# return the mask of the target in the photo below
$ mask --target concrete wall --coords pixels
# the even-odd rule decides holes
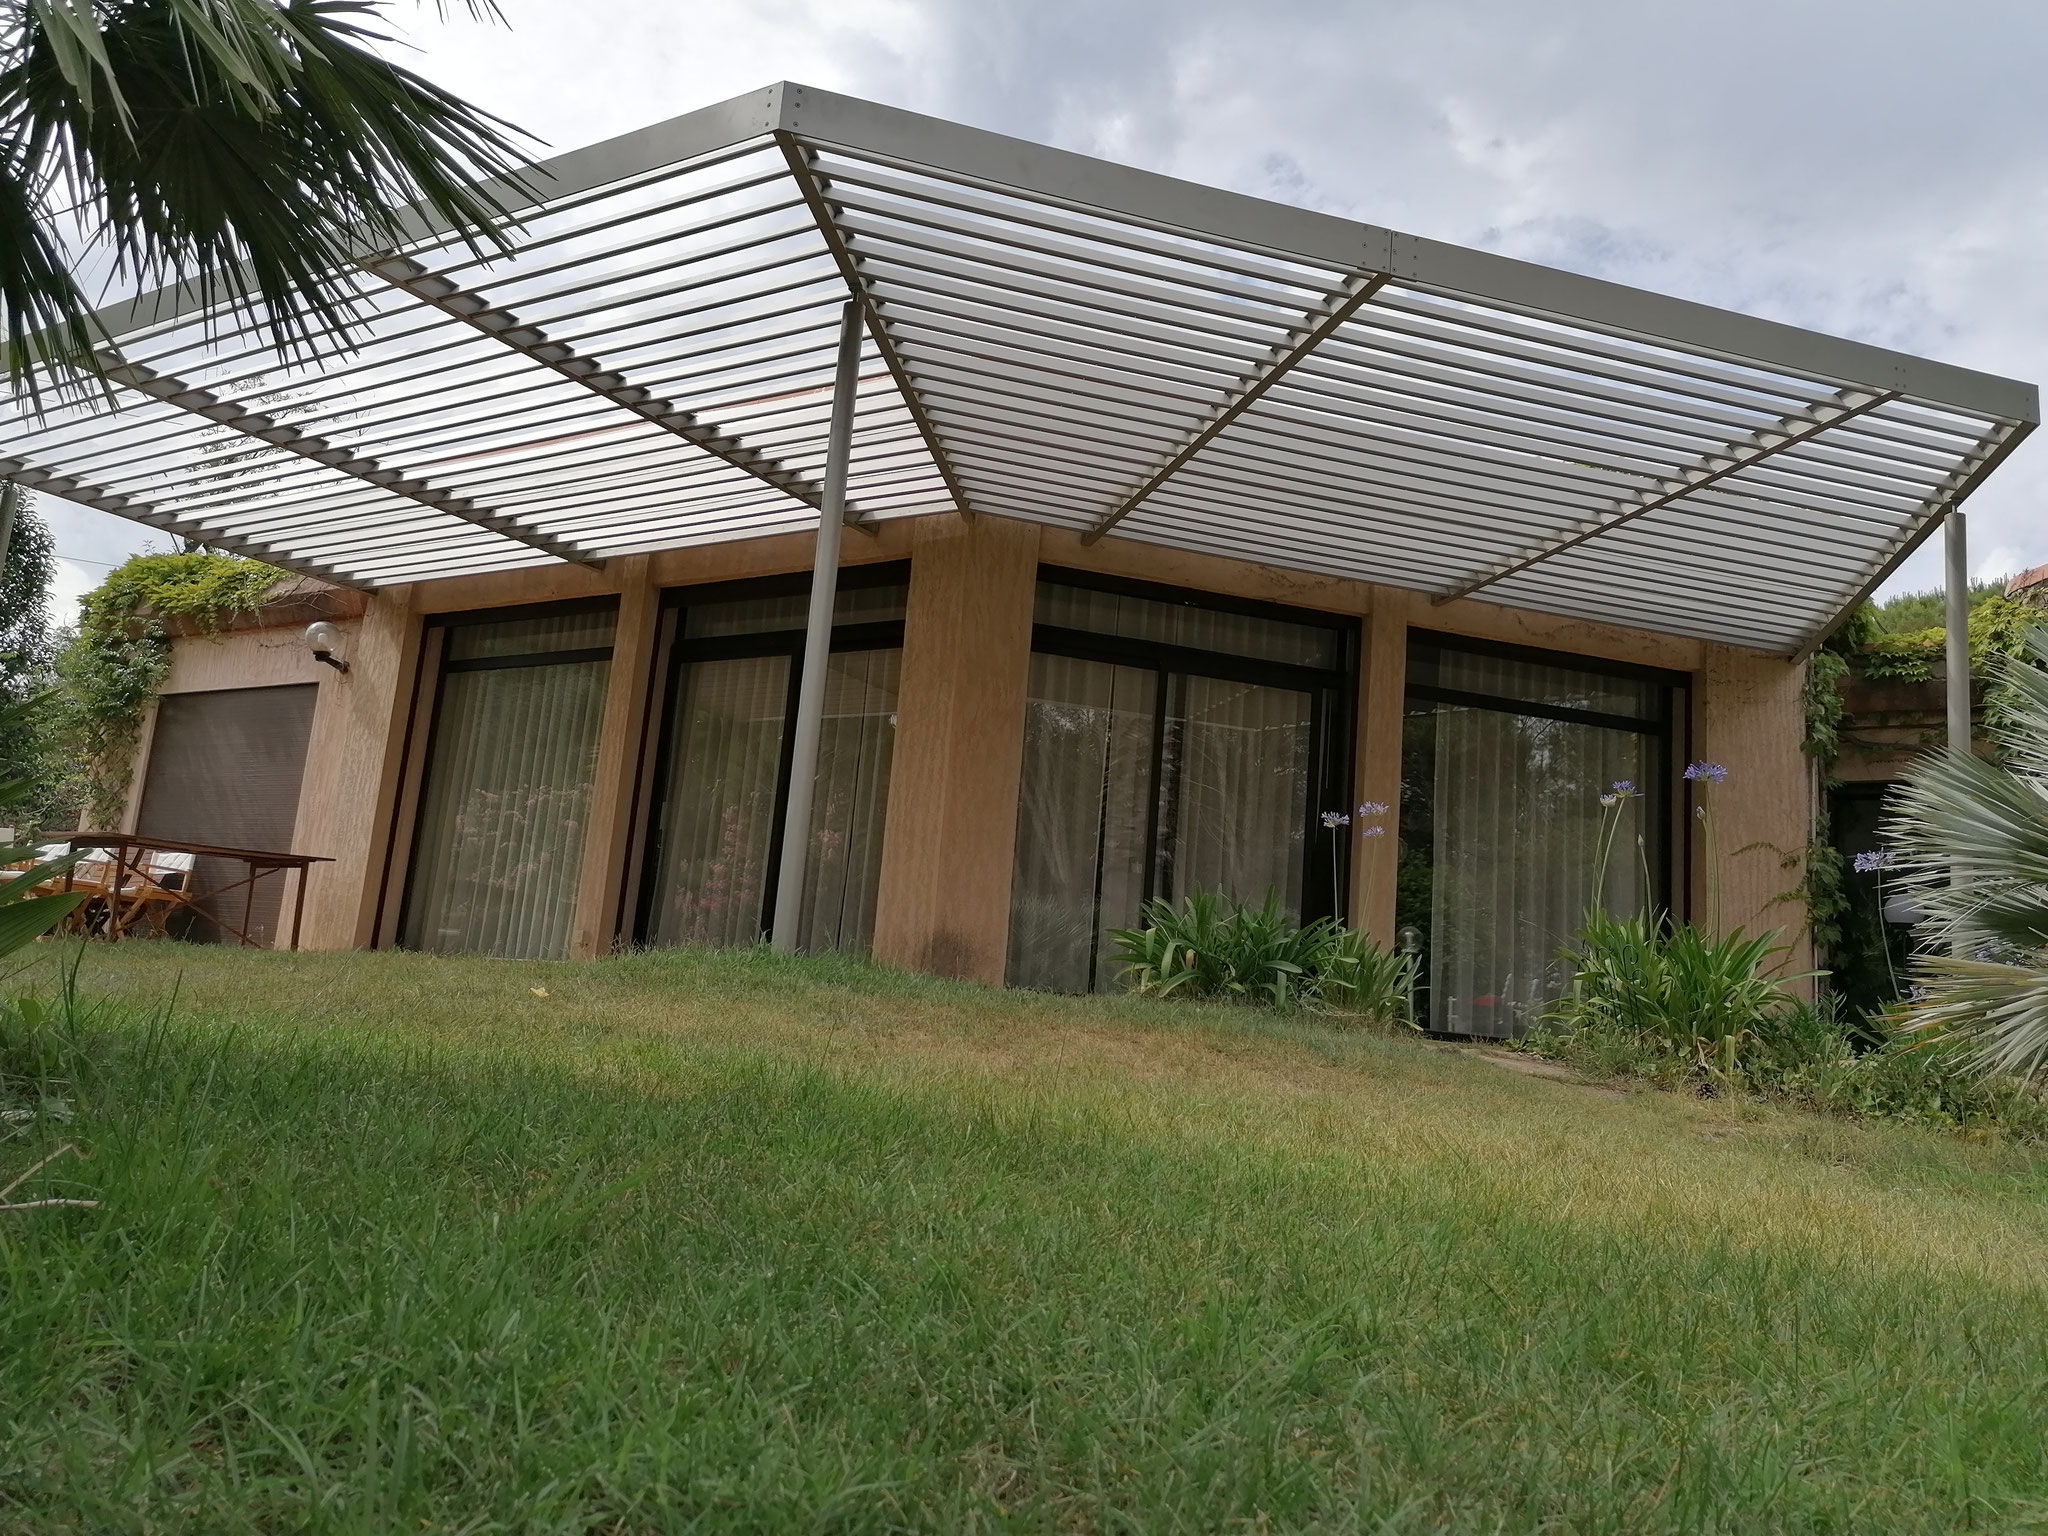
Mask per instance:
[[[950,515],[900,521],[844,540],[847,565],[909,559],[912,579],[875,944],[878,957],[942,974],[999,982],[1004,969],[1034,571],[1040,562],[1343,614],[1359,622],[1362,642],[1355,775],[1357,797],[1398,805],[1402,703],[1410,626],[1691,672],[1693,753],[1730,768],[1715,807],[1723,856],[1719,895],[1726,924],[1804,931],[1803,908],[1777,899],[1800,881],[1811,803],[1811,765],[1802,752],[1801,669],[1761,654],[1469,601],[1438,605],[1407,591],[1170,550],[1114,537],[1086,547],[1070,532],[988,517],[967,523]],[[812,538],[801,534],[609,562],[431,583],[374,594],[360,620],[345,623],[347,675],[312,664],[293,629],[178,640],[171,689],[312,680],[321,686],[295,850],[331,856],[310,885],[307,943],[343,949],[389,940],[430,701],[421,680],[423,620],[437,614],[604,594],[620,596],[620,621],[574,928],[574,953],[601,953],[618,933],[650,732],[647,725],[660,590],[669,587],[809,570]],[[1359,923],[1383,941],[1392,939],[1396,837],[1355,842],[1352,896]],[[1706,918],[1713,888],[1694,826],[1692,911]]]

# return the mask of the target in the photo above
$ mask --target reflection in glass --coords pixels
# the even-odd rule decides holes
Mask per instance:
[[[775,826],[792,659],[776,655],[694,662],[683,669],[676,710],[675,739],[665,797],[657,891],[648,937],[654,944],[748,945],[760,937]]]
[[[1664,899],[1666,855],[1660,814],[1668,780],[1660,724],[1667,706],[1664,684],[1418,645],[1412,683],[1500,696],[1494,704],[1451,702],[1411,693],[1405,728],[1399,921],[1424,933],[1429,1028],[1448,1033],[1505,1038],[1528,1031],[1569,981],[1558,955],[1593,904],[1619,916],[1654,911]],[[1613,725],[1520,712],[1520,704],[1617,717]],[[1617,818],[1605,869],[1600,866],[1604,818]],[[1636,788],[1610,809],[1600,803],[1619,780]]]
[[[1147,669],[1034,653],[1027,706],[1008,964],[1009,984],[1055,991],[1087,992],[1104,984],[1113,968],[1108,930],[1133,924],[1145,895],[1159,675]]]
[[[647,936],[654,944],[744,945],[759,942],[769,925],[783,803],[782,781],[795,658],[779,654],[692,662],[681,668]],[[807,951],[866,951],[871,941],[892,755],[900,650],[837,653],[829,658],[799,943]]]
[[[1256,903],[1275,890],[1289,915],[1299,916],[1312,732],[1312,697],[1305,692],[1040,653],[1032,658],[1013,888],[1008,980],[1013,985],[1072,992],[1107,989],[1120,971],[1110,930],[1134,926],[1149,893],[1176,900],[1200,888]]]

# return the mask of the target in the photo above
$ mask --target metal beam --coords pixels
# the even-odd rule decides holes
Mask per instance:
[[[1432,598],[1433,606],[1464,598],[1691,494],[1897,397],[1889,392],[1845,391],[1830,402],[1819,404],[1756,431],[1705,458],[1677,477],[1659,481],[1552,539],[1497,564],[1484,573]]]
[[[1311,313],[1228,391],[1204,420],[1148,477],[1081,536],[1084,546],[1096,542],[1169,481],[1179,471],[1372,298],[1388,280],[1383,273],[1356,272]]]
[[[865,314],[868,330],[903,399],[936,468],[964,519],[973,520],[973,507],[924,404],[917,385],[902,358],[881,307],[867,283],[826,196],[826,182],[812,167],[810,153],[789,133],[778,131],[774,136],[846,284]]]
[[[369,584],[325,565],[281,553],[269,546],[215,533],[205,525],[165,513],[150,504],[28,463],[17,457],[0,457],[0,480],[84,505],[216,548],[315,577],[330,584],[360,590],[369,590]]]
[[[606,369],[595,359],[579,356],[569,344],[549,339],[538,327],[523,324],[474,289],[466,289],[409,257],[389,256],[364,263],[365,270],[415,298],[459,320],[535,362],[811,507],[821,506],[823,493],[819,485],[748,447],[740,438],[699,420],[695,414]]]
[[[596,564],[582,549],[533,531],[448,490],[435,487],[278,420],[242,402],[229,400],[141,364],[131,363],[108,351],[99,357],[107,379],[205,419],[214,421],[252,440],[310,460],[438,512],[572,563]]]
[[[849,298],[843,312],[835,378],[823,497],[815,543],[814,558],[771,935],[774,948],[794,953],[801,939],[801,916],[827,672],[836,599],[841,535],[859,371],[863,310],[858,299]]]

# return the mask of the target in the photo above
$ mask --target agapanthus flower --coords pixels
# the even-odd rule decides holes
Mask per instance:
[[[1374,801],[1366,801],[1359,806],[1357,812],[1359,818],[1364,819],[1386,815],[1391,807],[1386,803]]]
[[[1688,765],[1684,771],[1683,776],[1686,780],[1711,782],[1717,784],[1723,782],[1727,776],[1727,769],[1723,765],[1702,761],[1697,761]]]
[[[1370,838],[1384,836],[1387,829],[1380,826],[1369,826],[1361,829],[1361,837]]]
[[[1350,817],[1340,812],[1332,811],[1327,811],[1321,814],[1321,823],[1327,829],[1333,829],[1350,824]]]
[[[1599,804],[1604,808],[1612,808],[1618,805],[1621,798],[1618,794],[1602,794],[1599,798]]]
[[[1615,781],[1611,786],[1611,792],[1616,799],[1634,797],[1639,793],[1633,781],[1624,779]]]
[[[1890,866],[1893,861],[1893,853],[1889,850],[1875,850],[1854,855],[1853,866],[1855,872],[1864,874],[1878,872]]]

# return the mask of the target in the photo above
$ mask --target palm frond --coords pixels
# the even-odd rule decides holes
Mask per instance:
[[[1906,1014],[1906,1027],[1962,1043],[1979,1070],[2031,1077],[2048,1064],[2048,669],[2048,636],[2038,629],[2029,641],[2031,656],[2005,659],[1999,679],[2008,703],[1994,734],[2000,761],[1950,751],[1931,757],[1911,771],[1887,821],[1887,836],[1901,857],[1898,883],[1928,914],[1928,936],[1941,953],[1924,955],[1914,962],[1918,996]]]
[[[505,244],[511,193],[523,193],[518,130],[377,54],[379,0],[114,0],[84,12],[69,0],[33,0],[21,38],[0,69],[0,142],[11,147],[15,203],[9,229],[39,229],[40,240],[0,246],[0,302],[5,302],[11,379],[33,394],[37,366],[61,378],[60,362],[77,368],[92,312],[49,230],[60,191],[107,250],[121,279],[143,288],[190,283],[210,311],[243,305],[257,312],[274,345],[287,356],[306,356],[325,343],[352,344],[362,312],[355,261],[405,241],[414,208],[479,251]],[[82,14],[98,18],[98,52],[88,52],[79,35]]]

